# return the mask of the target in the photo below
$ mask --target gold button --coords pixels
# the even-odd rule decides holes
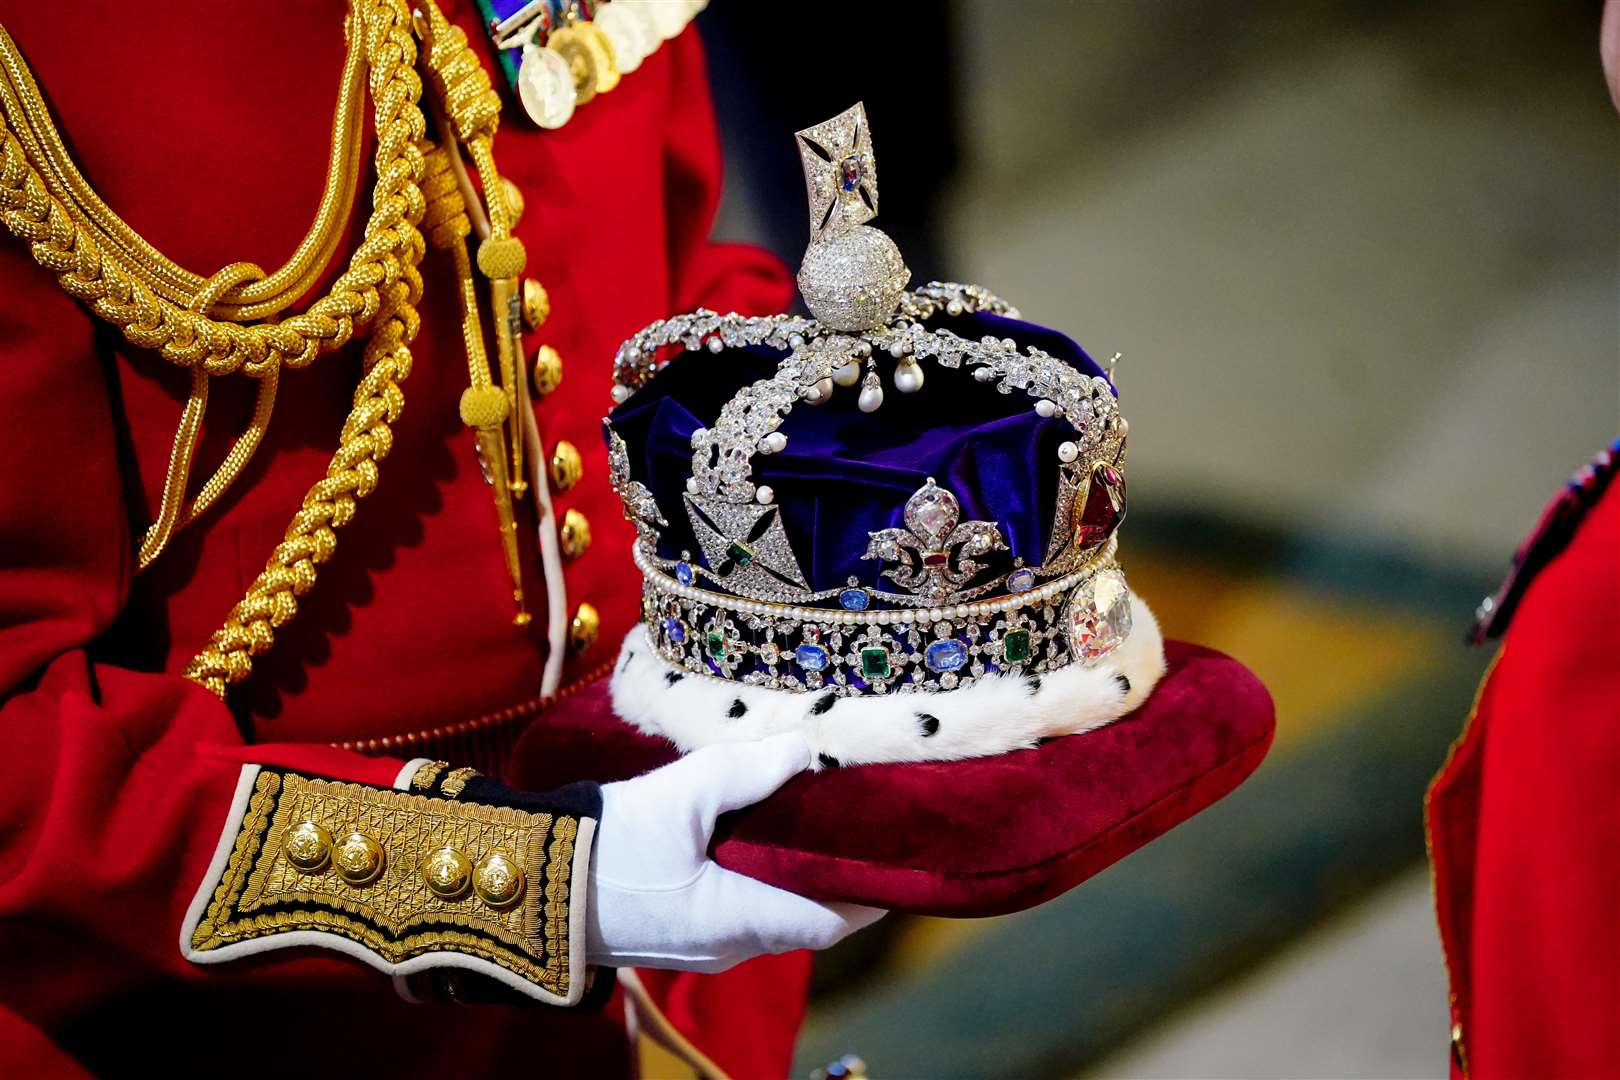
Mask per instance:
[[[343,881],[352,886],[359,887],[369,884],[377,879],[384,867],[385,855],[383,848],[374,840],[364,833],[356,831],[344,836],[332,851],[332,860],[334,868]]]
[[[525,278],[522,283],[521,298],[521,312],[524,323],[531,330],[537,329],[550,315],[550,304],[548,292],[540,282],[532,278]]]
[[[500,185],[512,224],[515,225],[522,216],[525,208],[525,201],[520,188],[510,178],[502,177]]]
[[[554,348],[548,345],[541,345],[536,353],[533,368],[533,381],[537,396],[544,397],[556,390],[563,378],[563,370],[561,357]]]
[[[332,837],[329,831],[313,821],[306,820],[293,827],[287,834],[283,846],[283,851],[289,863],[302,873],[318,873],[326,867],[332,851]]]
[[[472,872],[472,865],[469,859],[456,849],[447,846],[433,851],[423,860],[421,871],[424,882],[431,892],[444,899],[454,899],[464,894],[470,883]]]
[[[588,548],[591,542],[590,525],[585,515],[576,509],[570,508],[565,513],[560,533],[560,544],[564,556],[570,560],[579,558]]]
[[[549,464],[549,468],[554,490],[564,492],[574,487],[582,477],[583,469],[582,457],[576,446],[567,440],[560,440],[553,449]]]
[[[484,857],[473,872],[473,887],[477,897],[490,907],[499,909],[511,906],[522,896],[525,884],[525,874],[513,859],[500,852],[494,852]]]
[[[598,611],[590,603],[580,603],[571,621],[569,632],[570,646],[577,653],[586,651],[596,642],[600,629],[600,617]]]

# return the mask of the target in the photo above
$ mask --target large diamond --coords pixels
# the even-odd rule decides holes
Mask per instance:
[[[1114,567],[1100,571],[1076,587],[1069,599],[1065,619],[1071,654],[1083,661],[1094,661],[1111,653],[1129,636],[1132,626],[1129,590],[1123,573]]]
[[[931,477],[926,484],[909,498],[904,508],[904,521],[911,531],[926,542],[927,549],[938,550],[960,520],[960,509],[958,501],[950,491],[936,486]]]
[[[1109,463],[1099,463],[1093,470],[1084,507],[1076,526],[1076,541],[1082,549],[1102,545],[1113,534],[1125,517],[1126,509],[1126,489],[1123,475]]]

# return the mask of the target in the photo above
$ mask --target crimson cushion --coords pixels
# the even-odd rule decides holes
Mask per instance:
[[[765,801],[721,818],[711,850],[717,863],[802,895],[931,915],[983,916],[1022,911],[1068,890],[1226,795],[1254,770],[1272,743],[1275,710],[1264,686],[1243,665],[1217,652],[1181,642],[1167,642],[1168,672],[1147,702],[1128,717],[1092,733],[1051,740],[1037,748],[960,762],[865,765],[801,774]],[[678,756],[670,743],[634,730],[613,716],[605,678],[558,704],[526,731],[513,751],[507,782],[538,791],[578,779],[618,780],[639,774]]]

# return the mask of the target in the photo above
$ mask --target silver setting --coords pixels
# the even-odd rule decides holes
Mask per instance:
[[[861,558],[882,560],[886,565],[882,573],[905,590],[935,601],[948,601],[959,587],[968,583],[986,567],[976,557],[1007,547],[996,524],[983,521],[960,522],[960,504],[952,492],[938,486],[932,477],[906,501],[903,513],[905,528],[889,528],[869,533],[869,546]]]

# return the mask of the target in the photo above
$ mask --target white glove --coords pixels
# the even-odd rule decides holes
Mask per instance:
[[[811,748],[800,734],[788,733],[758,741],[714,744],[637,779],[605,785],[588,901],[587,960],[593,965],[665,968],[703,972],[718,972],[759,954],[827,947],[885,914],[882,910],[850,904],[817,902],[724,869],[706,856],[717,816],[763,799],[811,763]]]

